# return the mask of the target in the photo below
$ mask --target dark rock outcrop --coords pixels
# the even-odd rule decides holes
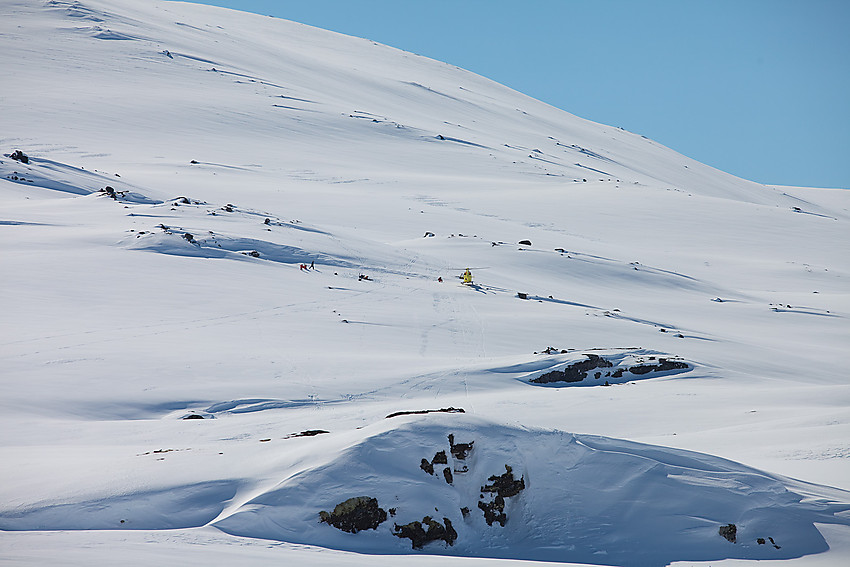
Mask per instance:
[[[641,375],[653,372],[663,372],[673,370],[689,369],[689,365],[685,362],[659,358],[658,364],[648,364],[632,366],[628,369],[632,374]]]
[[[509,497],[517,495],[521,491],[525,489],[525,485],[523,476],[518,481],[513,477],[512,467],[506,464],[506,472],[501,475],[494,475],[488,478],[492,483],[481,487],[481,493],[491,492],[503,497]]]
[[[320,521],[331,525],[342,531],[353,533],[368,529],[376,529],[378,525],[387,519],[387,512],[379,507],[377,499],[365,496],[361,496],[349,499],[337,505],[331,513],[324,511],[319,512]]]
[[[462,408],[448,407],[448,408],[408,411],[403,411],[395,412],[385,416],[386,419],[400,416],[409,415],[416,415],[432,413],[465,413],[465,410]]]
[[[465,460],[470,452],[471,452],[475,441],[468,443],[454,443],[454,435],[449,433],[448,438],[450,446],[450,452],[455,459],[461,460]]]
[[[497,496],[492,502],[487,502],[479,501],[477,505],[483,511],[486,523],[491,526],[494,522],[498,522],[504,528],[507,518],[504,512],[504,498]]]
[[[452,468],[447,467],[443,469],[443,473],[445,480],[447,484],[453,484],[453,475],[451,469]]]
[[[440,524],[429,516],[425,516],[421,522],[416,521],[403,525],[394,524],[394,535],[401,538],[408,538],[411,540],[413,549],[420,549],[427,543],[434,541],[445,541],[450,547],[456,540],[458,535],[448,518],[443,518],[445,524]]]
[[[531,379],[530,382],[538,384],[544,384],[558,382],[565,382],[569,383],[580,382],[587,378],[587,373],[592,370],[599,368],[606,368],[613,367],[613,363],[595,354],[585,354],[586,360],[579,361],[568,366],[562,370],[556,370],[543,374],[536,378]]]
[[[19,161],[25,164],[28,164],[30,158],[20,150],[15,150],[9,157],[14,160]]]
[[[488,525],[498,522],[504,528],[507,518],[504,511],[505,505],[505,498],[516,496],[521,491],[525,489],[524,476],[518,480],[514,478],[512,468],[506,464],[506,472],[501,475],[493,475],[487,479],[492,482],[481,487],[481,498],[483,499],[485,493],[495,493],[495,497],[491,502],[479,501],[477,505],[482,511]]]
[[[732,543],[736,543],[737,535],[737,526],[734,524],[730,524],[719,527],[719,535],[723,537],[727,540]]]

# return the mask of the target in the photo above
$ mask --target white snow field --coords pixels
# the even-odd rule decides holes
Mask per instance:
[[[273,18],[184,3],[122,0],[3,0],[0,17],[0,565],[373,565],[556,565],[850,565],[850,192],[764,186],[725,174],[629,131],[580,119],[464,70],[375,43]],[[460,285],[467,267],[475,284]]]

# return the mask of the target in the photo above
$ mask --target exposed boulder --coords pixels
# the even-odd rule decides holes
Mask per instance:
[[[342,531],[353,533],[368,529],[375,529],[387,519],[387,512],[379,507],[377,499],[366,496],[362,496],[349,499],[337,505],[331,513],[324,511],[319,512],[320,521],[331,525]]]
[[[14,160],[19,161],[25,164],[29,164],[29,157],[20,150],[15,150],[9,157]]]
[[[447,484],[453,484],[453,475],[451,471],[451,468],[447,467],[442,470],[444,471],[443,472],[444,478]]]
[[[426,459],[422,457],[420,464],[420,469],[429,474],[430,475],[434,475],[434,469],[433,464]]]
[[[723,537],[727,540],[732,543],[736,543],[737,535],[737,526],[734,524],[730,524],[719,527],[719,535]]]

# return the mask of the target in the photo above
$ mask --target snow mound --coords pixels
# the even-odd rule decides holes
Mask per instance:
[[[3,157],[0,161],[0,178],[35,190],[42,189],[79,196],[100,192],[106,193],[108,187],[112,189],[116,199],[127,203],[152,204],[160,202],[139,193],[136,189],[116,178],[100,172],[93,172],[82,168],[43,158],[29,157],[28,162],[24,163]]]
[[[824,551],[828,547],[813,523],[849,523],[838,514],[850,510],[850,493],[805,485],[714,456],[608,438],[555,431],[518,429],[489,423],[463,414],[412,417],[396,429],[398,418],[345,451],[328,463],[301,471],[281,482],[277,487],[257,496],[213,524],[227,533],[369,553],[409,553],[413,544],[403,528],[420,524],[439,536],[422,544],[419,553],[609,564],[663,565],[676,560],[695,560],[791,558]],[[376,498],[379,509],[359,530],[335,528],[329,520],[333,513]]]

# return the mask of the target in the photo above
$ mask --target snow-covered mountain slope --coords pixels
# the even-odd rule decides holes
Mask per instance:
[[[845,359],[850,337],[850,200],[846,191],[761,186],[709,168],[639,135],[583,120],[460,69],[373,43],[285,21],[179,2],[7,1],[0,7],[1,91],[0,223],[2,336],[0,340],[0,563],[150,564],[163,556],[189,565],[227,557],[251,563],[352,564],[438,563],[477,566],[482,558],[604,565],[656,565],[757,559],[784,565],[842,565],[850,561],[850,390]],[[459,274],[469,267],[475,284],[460,286]]]

